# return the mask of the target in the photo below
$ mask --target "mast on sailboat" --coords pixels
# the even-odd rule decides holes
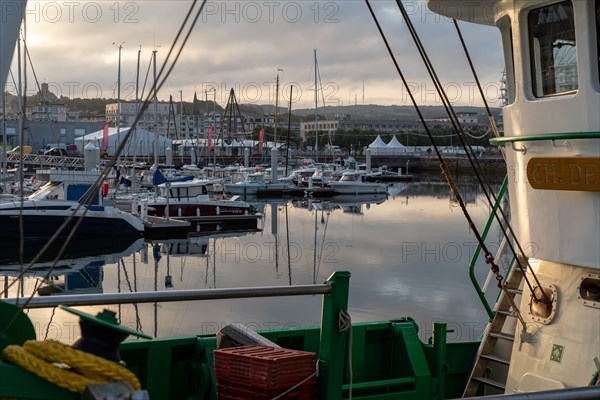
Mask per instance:
[[[119,147],[120,143],[121,117],[121,111],[122,113],[121,106],[121,63],[122,45],[126,42],[119,42],[118,45],[118,64],[117,87],[117,138],[116,145],[115,149]],[[113,45],[117,45],[117,42],[113,42]]]
[[[155,127],[154,134],[154,167],[158,169],[159,160],[158,153],[159,149],[158,136],[158,108],[157,89],[158,85],[157,80],[157,70],[156,57],[157,51],[156,48],[153,52],[153,64],[154,86],[154,100],[153,98],[154,104],[154,123]]]
[[[317,72],[317,51],[318,50],[314,49],[314,56],[315,74],[315,78],[314,82],[315,88],[314,92],[315,98],[315,150],[316,160],[318,163],[318,96],[317,77],[318,73]]]
[[[276,148],[277,137],[278,123],[279,108],[278,104],[279,94],[279,72],[284,70],[277,67],[276,84],[275,105],[275,109],[274,130],[274,147]]]

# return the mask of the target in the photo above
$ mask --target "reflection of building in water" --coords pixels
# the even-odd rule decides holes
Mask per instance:
[[[426,196],[431,196],[440,199],[449,199],[449,200],[453,206],[458,204],[451,190],[446,182],[424,182],[411,184],[404,192],[407,196],[413,197]],[[457,184],[458,188],[462,198],[466,204],[474,204],[481,193],[482,195],[481,188],[478,184]],[[497,185],[492,185],[492,187],[495,191],[499,190]]]

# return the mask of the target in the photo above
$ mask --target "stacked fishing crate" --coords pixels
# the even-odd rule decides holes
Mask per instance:
[[[218,400],[240,400],[244,399],[261,400],[268,400],[276,397],[302,382],[304,382],[278,399],[314,400],[317,380],[316,375],[316,354],[302,351],[262,346],[243,346],[216,350],[214,352],[215,371],[218,384]]]

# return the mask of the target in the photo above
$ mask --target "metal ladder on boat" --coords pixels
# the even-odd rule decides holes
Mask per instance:
[[[504,289],[499,294],[493,311],[485,296],[489,284],[493,281],[494,274],[490,270],[484,284],[480,286],[475,274],[475,267],[481,252],[481,246],[478,246],[473,254],[469,268],[470,278],[479,297],[490,319],[484,332],[482,341],[478,350],[472,370],[464,390],[463,397],[472,397],[477,395],[481,389],[494,394],[504,393],[515,335],[518,322],[519,310],[517,309],[522,291],[523,272],[515,266],[515,257],[506,266],[506,278],[503,284]],[[508,187],[508,179],[506,176],[497,195],[497,199],[482,234],[483,241],[487,238],[495,218],[494,214],[499,207]],[[506,250],[507,239],[503,238],[498,249],[495,259],[500,262],[507,255]]]
[[[485,387],[487,394],[497,394],[504,393],[510,362],[510,358],[517,328],[519,310],[516,308],[522,294],[523,272],[515,266],[514,260],[508,277],[504,283],[504,287],[496,303],[494,316],[487,326],[472,369],[463,394],[463,398],[477,396],[482,385]]]

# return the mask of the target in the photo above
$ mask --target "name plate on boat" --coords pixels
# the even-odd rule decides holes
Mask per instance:
[[[527,165],[527,176],[531,187],[535,189],[556,190],[587,191],[600,191],[600,157],[535,157],[530,159]]]

